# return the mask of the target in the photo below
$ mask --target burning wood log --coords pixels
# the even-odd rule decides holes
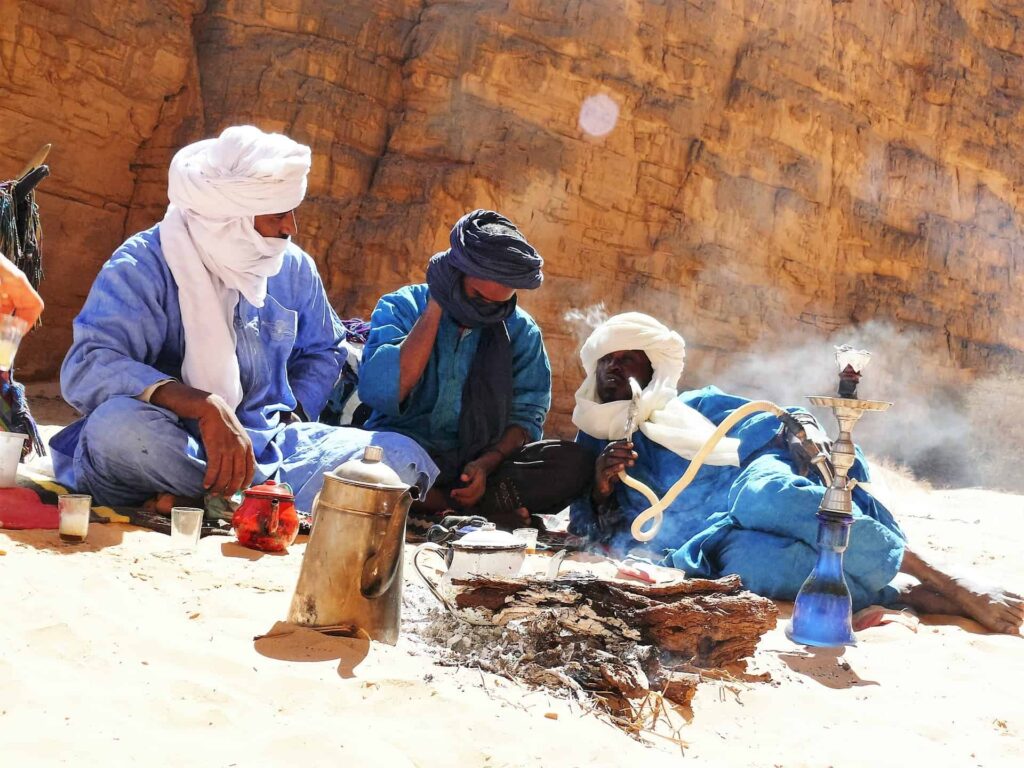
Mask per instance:
[[[510,632],[523,654],[513,663],[488,664],[492,671],[508,674],[538,684],[571,683],[584,690],[596,692],[615,702],[639,698],[654,690],[679,704],[689,705],[704,668],[720,668],[751,655],[763,633],[775,626],[778,610],[772,601],[743,590],[738,576],[715,580],[691,579],[666,585],[651,585],[599,578],[517,579],[478,578],[454,581],[457,608]]]

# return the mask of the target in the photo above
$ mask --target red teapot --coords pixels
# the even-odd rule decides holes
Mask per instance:
[[[244,501],[232,515],[232,524],[239,542],[246,547],[267,552],[284,552],[295,540],[298,534],[299,522],[294,503],[294,495],[288,483],[278,484],[268,479],[265,483],[250,488],[244,492]]]

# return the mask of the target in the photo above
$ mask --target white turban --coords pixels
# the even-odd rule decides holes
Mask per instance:
[[[631,312],[613,316],[596,328],[584,344],[580,353],[586,377],[576,394],[573,422],[584,433],[603,440],[620,440],[625,436],[630,400],[605,403],[598,402],[596,367],[599,359],[613,352],[632,350],[642,350],[650,360],[653,370],[652,379],[643,390],[639,402],[638,428],[644,435],[688,460],[692,458],[715,430],[715,425],[699,412],[678,400],[677,383],[682,373],[685,359],[685,343],[682,337],[653,318],[641,313]],[[704,463],[739,466],[737,438],[723,438]]]
[[[176,154],[170,165],[168,195],[171,203],[160,226],[161,249],[177,285],[185,342],[182,376],[187,385],[222,396],[231,407],[236,409],[243,397],[235,348],[234,315],[240,293],[251,305],[262,307],[266,297],[267,279],[280,271],[289,239],[262,237],[254,228],[253,218],[258,215],[288,212],[297,207],[304,197],[311,160],[310,149],[280,134],[268,134],[252,126],[236,126],[225,129],[220,137],[187,145]]]

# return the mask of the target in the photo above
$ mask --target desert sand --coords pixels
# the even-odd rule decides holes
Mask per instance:
[[[787,641],[781,624],[763,638],[749,671],[771,673],[771,683],[706,681],[691,709],[674,717],[683,746],[653,734],[642,744],[579,705],[472,669],[437,666],[433,651],[418,636],[430,598],[407,568],[404,635],[396,647],[328,637],[304,630],[279,636],[305,547],[301,542],[279,557],[246,550],[227,537],[208,537],[195,552],[171,552],[165,535],[121,524],[92,525],[85,545],[63,545],[54,531],[0,531],[0,648],[0,764],[10,766],[86,765],[193,766],[334,765],[357,766],[665,766],[699,762],[713,766],[1020,765],[1024,756],[1024,638],[984,634],[972,621],[926,616],[916,631],[900,622],[858,632],[858,645],[841,651],[810,652]],[[936,491],[885,472],[899,515],[912,539],[1009,587],[1024,588],[1024,497],[981,490]]]

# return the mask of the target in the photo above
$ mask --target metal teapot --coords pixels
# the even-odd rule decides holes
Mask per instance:
[[[413,566],[432,594],[453,612],[456,591],[452,584],[452,580],[469,579],[474,577],[515,578],[519,573],[526,558],[526,543],[510,533],[496,530],[495,524],[488,524],[445,546],[428,542],[419,546],[413,557]],[[445,567],[443,576],[438,583],[426,573],[419,563],[422,556],[428,553],[437,556]]]
[[[366,446],[362,459],[353,459],[324,475],[324,484],[313,505],[314,520],[288,617],[289,622],[309,627],[337,629],[394,645],[397,641],[400,627],[403,558],[406,521],[410,504],[418,494],[418,489],[406,485],[391,468],[384,464],[382,447]]]

